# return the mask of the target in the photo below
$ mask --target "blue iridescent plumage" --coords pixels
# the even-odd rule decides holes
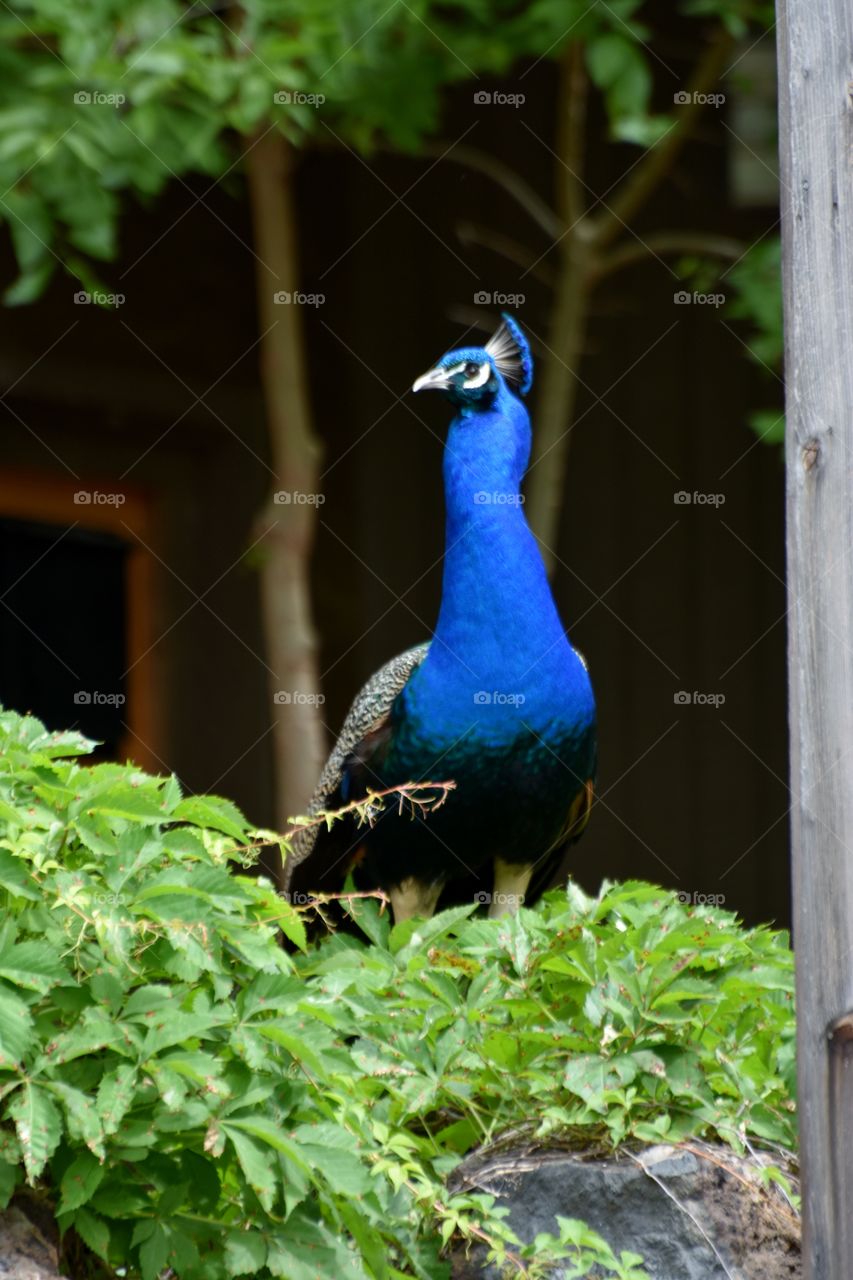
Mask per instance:
[[[366,730],[357,699],[347,723],[358,731],[325,774],[312,807],[316,810],[365,792],[426,779],[454,779],[456,786],[443,808],[411,822],[389,810],[371,829],[343,833],[350,845],[363,847],[363,875],[388,891],[397,917],[433,911],[439,900],[491,900],[492,915],[528,903],[548,884],[567,842],[578,837],[588,816],[596,756],[595,705],[585,663],[570,644],[559,618],[536,542],[525,519],[520,484],[529,460],[532,430],[521,396],[531,387],[533,361],[520,328],[506,316],[501,328],[486,346],[450,351],[413,389],[439,389],[456,408],[444,451],[446,526],[442,600],[432,642],[408,670]],[[297,869],[300,885],[317,888],[331,859],[340,855],[341,828],[304,838]]]

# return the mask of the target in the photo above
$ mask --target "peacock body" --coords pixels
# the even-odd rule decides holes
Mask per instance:
[[[596,759],[595,703],[585,663],[571,645],[560,621],[537,545],[526,521],[520,489],[530,452],[532,429],[521,397],[531,386],[532,364],[528,345],[516,323],[509,316],[486,346],[452,351],[413,387],[440,389],[456,407],[444,452],[446,535],[441,605],[432,641],[385,666],[356,700],[312,802],[311,812],[333,808],[367,793],[418,781],[452,779],[457,785],[441,808],[410,821],[390,806],[370,828],[305,829],[296,840],[291,880],[305,890],[330,887],[329,874],[341,875],[351,852],[360,851],[364,878],[389,892],[396,918],[431,913],[439,901],[490,901],[493,915],[533,901],[551,879],[567,843],[579,835],[588,817]]]

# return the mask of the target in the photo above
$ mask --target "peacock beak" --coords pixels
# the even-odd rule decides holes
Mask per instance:
[[[416,392],[427,389],[445,390],[451,385],[447,371],[438,365],[420,377],[415,381],[412,387],[412,391]]]

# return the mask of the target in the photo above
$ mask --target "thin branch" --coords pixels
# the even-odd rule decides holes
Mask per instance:
[[[607,255],[595,260],[590,270],[590,278],[596,282],[608,275],[638,262],[647,260],[650,256],[685,253],[695,253],[737,261],[744,253],[745,247],[741,242],[731,238],[709,234],[673,231],[646,235],[642,242],[633,241],[617,248]]]
[[[423,814],[436,810],[444,804],[450,791],[456,788],[456,782],[449,780],[441,782],[424,781],[417,783],[408,783],[378,791],[368,790],[364,796],[336,810],[323,811],[316,815],[295,820],[290,818],[291,826],[284,832],[265,839],[234,847],[229,853],[247,852],[278,845],[290,839],[306,827],[318,826],[333,821],[351,813],[357,813],[362,823],[372,824],[372,810],[382,808],[382,801],[391,796],[397,796],[398,811],[401,815],[406,802]],[[421,796],[422,791],[438,791],[438,796]]]
[[[523,245],[509,237],[471,223],[462,223],[457,228],[457,236],[463,244],[480,246],[514,263],[538,279],[552,287],[555,282],[555,276],[552,270],[540,262],[534,261],[534,253]]]
[[[566,227],[572,227],[582,219],[585,205],[583,185],[579,176],[583,168],[588,81],[583,60],[583,45],[578,41],[573,41],[565,48],[560,64],[560,84],[557,121],[557,152],[565,161],[558,169],[557,205],[559,213]]]
[[[449,151],[446,142],[426,144],[422,154],[438,157],[484,174],[504,189],[538,224],[553,239],[560,237],[564,230],[563,221],[526,181],[510,167],[489,154],[464,144],[459,144]]]
[[[730,34],[722,28],[700,59],[686,88],[689,100],[679,111],[678,120],[632,171],[632,175],[615,195],[604,212],[592,221],[591,238],[598,248],[611,242],[643,205],[672,166],[692,131],[700,112],[707,109],[699,99],[717,83],[723,73],[734,42]]]

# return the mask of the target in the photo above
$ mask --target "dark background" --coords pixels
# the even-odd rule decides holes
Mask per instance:
[[[646,877],[691,894],[717,894],[749,920],[788,918],[783,521],[783,471],[778,450],[756,442],[747,415],[780,401],[780,388],[746,357],[744,330],[714,307],[673,305],[680,282],[667,265],[652,258],[614,277],[597,295],[583,365],[553,586],[564,622],[589,661],[600,707],[600,803],[574,857],[574,874],[590,890],[604,877]],[[273,822],[270,701],[263,658],[253,520],[274,480],[266,463],[249,218],[243,183],[233,175],[220,185],[176,183],[151,208],[128,204],[119,263],[105,274],[127,301],[113,314],[73,304],[74,282],[59,279],[34,307],[0,311],[0,369],[4,472],[36,488],[49,477],[72,477],[83,487],[133,485],[150,505],[158,740],[135,744],[144,763],[175,771],[190,790],[228,793],[260,824]],[[450,416],[445,403],[408,397],[411,382],[465,331],[478,289],[525,293],[519,317],[534,335],[547,333],[548,295],[545,286],[484,250],[466,248],[456,234],[460,223],[475,222],[506,232],[544,254],[549,243],[523,211],[486,179],[452,164],[375,154],[366,161],[332,148],[303,156],[298,174],[303,291],[325,294],[324,305],[304,310],[312,401],[325,452],[324,493],[313,571],[327,726],[334,733],[360,683],[386,658],[427,636],[438,608],[442,550],[441,443]],[[112,652],[124,607],[103,546],[80,561],[49,550],[28,568],[31,597],[58,601],[64,621],[49,652],[35,638],[16,664],[13,634],[20,625],[7,607],[0,611],[0,695],[6,703],[108,738],[116,726],[94,724],[48,676],[57,652]],[[707,112],[696,138],[635,228],[713,229],[751,242],[775,225],[773,203],[742,204],[732,184],[745,153],[730,129],[732,102]],[[527,95],[523,118],[510,107],[472,110],[470,85],[449,96],[441,136],[453,141],[475,120],[471,141],[517,168],[546,197],[553,184],[552,136],[556,88],[555,68],[545,62],[502,88]],[[638,156],[634,148],[604,146],[604,123],[593,114],[588,130],[588,184],[604,193]],[[679,490],[724,495],[722,506],[675,504]],[[685,72],[695,53],[674,39],[666,61]],[[677,704],[680,690],[725,697],[722,705]],[[3,525],[7,563],[27,532]],[[1,276],[12,280],[15,262],[6,244]],[[75,581],[74,600],[59,584]]]

